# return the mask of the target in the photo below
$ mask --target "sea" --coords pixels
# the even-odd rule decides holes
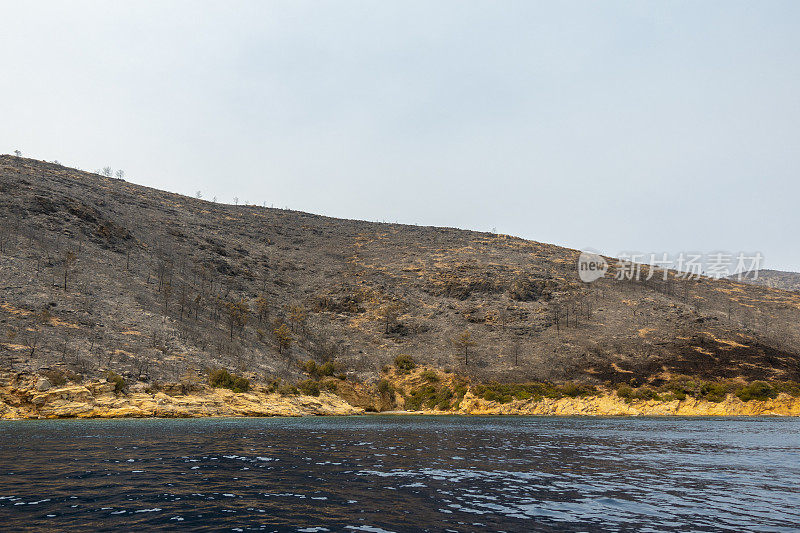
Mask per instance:
[[[665,418],[499,417],[378,415],[347,417],[0,421],[0,531],[277,531],[298,532],[507,531],[798,531],[800,527],[800,418]]]

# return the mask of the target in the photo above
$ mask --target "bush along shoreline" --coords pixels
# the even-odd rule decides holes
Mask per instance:
[[[454,373],[417,365],[410,357],[399,357],[395,364],[383,369],[379,380],[369,384],[350,380],[332,364],[303,363],[307,378],[294,383],[273,379],[265,381],[231,372],[224,368],[208,369],[205,380],[187,380],[177,383],[130,383],[110,370],[104,382],[84,382],[82,376],[51,371],[42,375],[19,375],[0,383],[0,418],[42,418],[150,416],[288,416],[374,413],[542,415],[671,415],[704,416],[773,415],[800,416],[800,383],[789,381],[704,381],[685,376],[675,376],[645,384],[635,382],[598,384],[533,382],[523,383],[475,383]]]

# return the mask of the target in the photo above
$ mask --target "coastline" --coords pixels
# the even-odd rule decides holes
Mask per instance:
[[[445,410],[385,410],[373,412],[354,406],[335,394],[322,391],[319,396],[301,395],[284,395],[262,392],[236,393],[226,389],[207,388],[185,394],[167,394],[163,392],[115,392],[113,383],[94,382],[39,391],[33,388],[0,387],[0,420],[80,418],[167,418],[305,416],[341,416],[375,414],[408,415],[609,416],[659,416],[664,417],[705,416],[800,416],[800,398],[781,393],[776,399],[743,401],[730,393],[722,402],[693,399],[664,401],[650,400],[625,400],[610,391],[591,397],[516,400],[506,403],[488,401],[467,392],[457,408]]]

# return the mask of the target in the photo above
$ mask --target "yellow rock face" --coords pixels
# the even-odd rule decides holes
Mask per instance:
[[[0,388],[0,418],[7,419],[36,418],[109,418],[132,417],[182,417],[346,415],[360,414],[364,410],[352,406],[337,396],[324,392],[317,397],[309,396],[283,396],[276,394],[250,393],[236,393],[222,389],[212,389],[196,394],[170,396],[160,392],[153,394],[144,393],[114,394],[114,384],[102,383],[93,383],[88,385],[71,386],[40,392],[30,389]]]
[[[461,403],[460,412],[466,414],[484,415],[507,414],[532,415],[572,415],[595,416],[761,416],[766,415],[789,416],[800,416],[800,399],[783,394],[772,400],[743,402],[733,395],[729,395],[724,401],[717,403],[697,399],[675,400],[666,402],[652,400],[627,402],[615,395],[611,394],[586,398],[571,398],[513,401],[506,404],[491,402],[475,397],[468,393]]]
[[[162,392],[152,394],[141,392],[116,394],[112,383],[96,382],[83,385],[75,385],[39,392],[34,388],[0,387],[0,419],[165,417],[278,416],[353,415],[365,413],[363,408],[355,407],[338,396],[323,391],[319,396],[285,396],[263,393],[237,393],[224,389],[207,389],[202,392],[182,395],[168,395]],[[516,415],[584,416],[800,416],[800,399],[783,394],[772,400],[743,402],[731,394],[720,403],[692,399],[668,401],[625,401],[614,394],[606,394],[594,397],[532,400],[518,400],[503,404],[483,400],[468,392],[456,411],[426,411],[413,414]]]

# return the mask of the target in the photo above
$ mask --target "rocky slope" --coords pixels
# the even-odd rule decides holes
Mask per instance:
[[[641,400],[628,402],[611,393],[600,396],[587,398],[570,398],[517,401],[507,404],[499,404],[472,397],[465,399],[458,413],[477,415],[537,415],[560,416],[800,416],[800,399],[784,394],[774,399],[744,402],[730,394],[722,402],[712,402],[694,399],[663,401],[655,400]]]
[[[792,272],[764,269],[754,273],[743,274],[740,281],[753,284],[777,289],[793,291],[800,291],[800,273]],[[730,279],[739,281],[739,275],[730,276]]]
[[[6,371],[77,376],[88,382],[102,380],[111,371],[124,377],[128,387],[206,380],[209,370],[223,367],[247,377],[255,387],[279,379],[286,385],[310,378],[305,362],[331,363],[340,381],[374,387],[383,368],[405,353],[426,365],[480,382],[567,381],[611,386],[620,383],[657,385],[675,375],[690,375],[701,379],[800,380],[800,294],[725,280],[682,280],[673,275],[635,282],[614,280],[612,274],[591,284],[580,283],[575,270],[577,251],[509,236],[449,229],[335,219],[292,211],[221,204],[174,194],[36,160],[0,155],[0,367]]]
[[[352,406],[337,396],[324,392],[318,396],[286,395],[256,391],[249,393],[235,393],[228,390],[205,387],[186,393],[176,390],[169,393],[142,389],[117,393],[113,383],[99,381],[58,387],[41,386],[41,381],[32,376],[21,375],[0,387],[0,419],[100,418],[185,417],[351,415],[363,413],[363,409]]]
[[[364,414],[366,409],[354,406],[338,395],[323,391],[317,396],[297,394],[286,395],[261,391],[238,393],[223,389],[201,387],[193,391],[183,391],[178,388],[164,392],[145,389],[117,392],[113,383],[99,381],[52,388],[34,375],[6,375],[0,389],[0,419],[9,419],[191,417],[353,415]],[[402,394],[397,394],[397,402],[385,402],[384,410],[395,414],[466,415],[623,416],[800,416],[800,397],[781,394],[772,399],[743,401],[729,393],[720,402],[691,398],[680,400],[637,400],[623,399],[613,392],[605,390],[588,397],[538,398],[501,403],[477,397],[469,386],[460,401],[447,408],[422,408],[411,411],[403,409],[404,400]],[[368,405],[369,411],[379,411],[373,405],[381,403],[381,394],[376,394],[371,398],[350,396],[351,401]],[[398,392],[420,378],[418,372],[413,378],[392,381]]]

